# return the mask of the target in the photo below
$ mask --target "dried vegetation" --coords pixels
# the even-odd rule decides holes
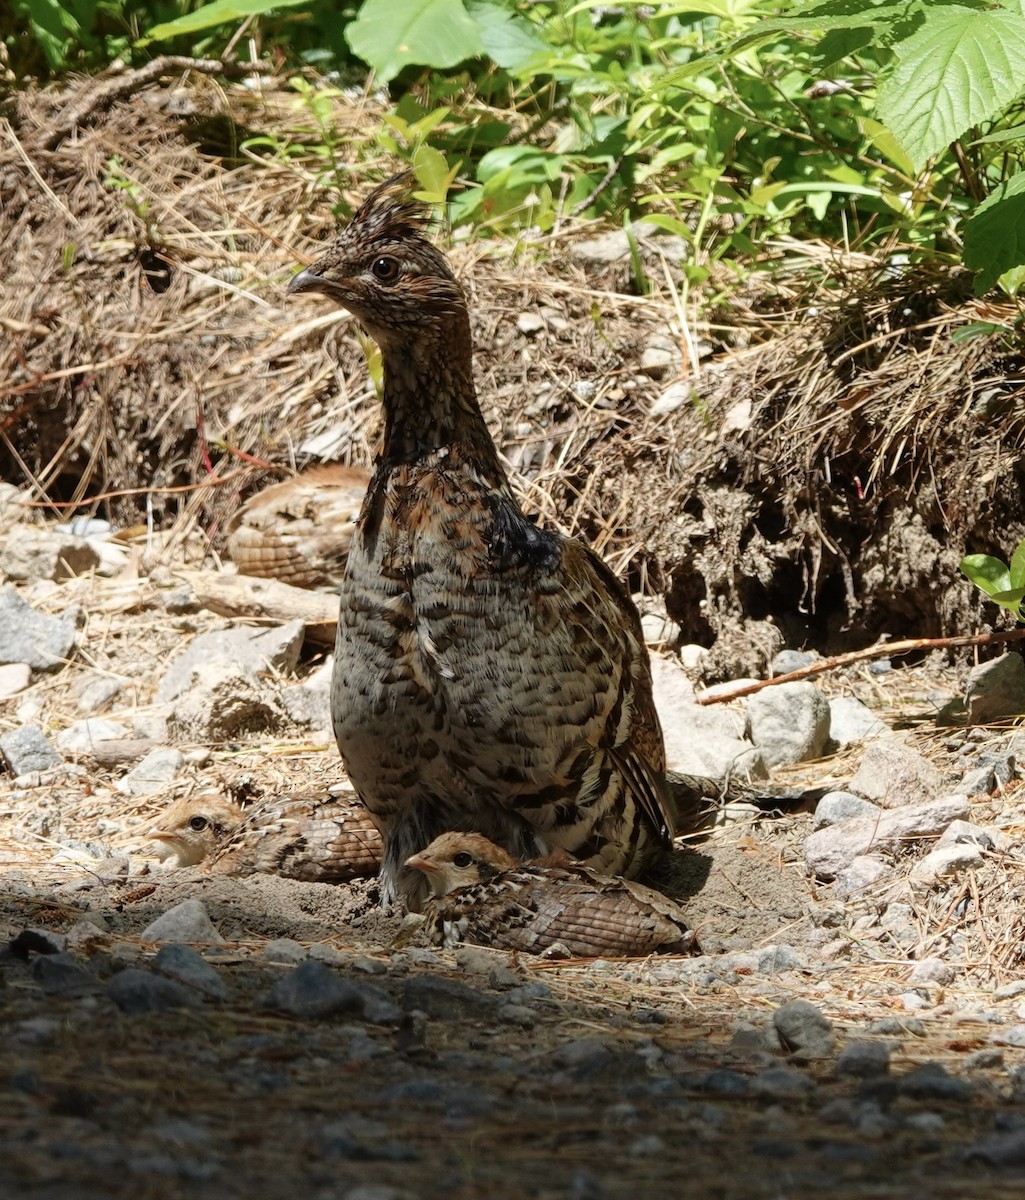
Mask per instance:
[[[715,645],[709,675],[756,670],[782,642],[840,649],[886,634],[927,636],[963,632],[978,621],[978,604],[955,570],[964,551],[1004,551],[1024,534],[1021,355],[1009,334],[952,340],[952,333],[977,320],[1013,323],[1016,309],[971,299],[966,278],[793,246],[766,248],[766,270],[724,285],[725,300],[699,320],[673,300],[670,243],[654,239],[643,248],[652,293],[627,295],[627,266],[589,263],[578,251],[594,230],[576,226],[517,243],[458,241],[451,254],[472,295],[483,405],[528,508],[567,530],[584,534],[641,589],[663,593],[687,640]],[[83,81],[75,93],[29,92],[17,96],[0,125],[0,257],[5,284],[0,299],[0,477],[33,488],[39,504],[57,513],[94,513],[170,531],[170,554],[188,543],[216,556],[228,515],[264,479],[322,459],[365,464],[372,458],[379,412],[357,328],[346,314],[284,301],[283,284],[300,261],[331,237],[334,223],[323,173],[341,181],[343,208],[392,166],[369,141],[380,114],[366,97],[338,101],[334,115],[337,149],[329,162],[304,101],[273,81],[225,82],[168,69],[163,80],[97,97],[97,81]],[[667,333],[682,349],[677,405],[655,404],[666,385],[638,369],[644,345]],[[277,147],[247,148],[261,134]]]

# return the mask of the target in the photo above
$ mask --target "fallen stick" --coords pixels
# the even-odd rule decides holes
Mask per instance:
[[[911,639],[895,642],[881,642],[865,649],[850,652],[822,660],[788,673],[765,680],[739,686],[731,691],[696,697],[697,703],[707,705],[722,703],[747,696],[768,687],[803,679],[861,661],[883,657],[899,656],[919,650],[944,649],[958,647],[986,645],[1025,639],[1025,628],[1006,631],[973,635],[962,635],[944,638],[927,638]]]
[[[305,623],[307,639],[320,646],[334,646],[339,602],[336,595],[297,588],[276,580],[208,571],[180,571],[175,575],[189,584],[198,602],[204,607],[222,616],[247,618],[281,624],[298,619]]]

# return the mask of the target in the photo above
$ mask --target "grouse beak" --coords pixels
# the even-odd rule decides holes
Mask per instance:
[[[304,292],[321,291],[323,286],[323,279],[308,268],[302,270],[291,279],[286,290],[286,294],[294,294]]]
[[[176,835],[169,831],[155,828],[148,831],[145,835],[147,839],[162,841],[175,841]]]

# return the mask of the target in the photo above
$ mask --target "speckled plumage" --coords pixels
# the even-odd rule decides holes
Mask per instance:
[[[177,853],[179,866],[202,864],[213,873],[232,875],[272,874],[308,882],[337,883],[378,873],[382,854],[381,837],[368,812],[354,795],[336,797],[326,794],[276,796],[261,799],[242,809],[214,793],[182,799],[171,806],[148,836],[162,842]]]
[[[397,176],[372,193],[331,250],[292,280],[290,292],[319,291],[354,313],[381,347],[384,373],[384,445],[350,548],[342,589],[333,692],[334,727],[348,776],[385,836],[382,897],[417,906],[423,895],[423,879],[403,865],[444,830],[480,830],[520,859],[561,847],[605,873],[633,874],[673,832],[660,727],[652,700],[649,662],[636,612],[621,584],[589,547],[528,522],[516,503],[478,406],[472,378],[472,349],[466,300],[440,252],[424,236],[424,214],[408,198],[409,179]]]
[[[516,863],[507,853],[480,835],[449,832],[409,859],[407,864],[425,874],[433,891],[424,909],[431,940],[447,947],[463,942],[536,954],[557,952],[577,956],[640,956],[659,951],[690,952],[697,948],[682,908],[654,890],[625,880],[605,878],[576,864]]]
[[[279,580],[297,587],[338,591],[341,581],[352,535],[371,475],[363,469],[334,465],[312,467],[294,477],[272,485],[253,495],[236,513],[229,524],[228,553],[242,574]]]

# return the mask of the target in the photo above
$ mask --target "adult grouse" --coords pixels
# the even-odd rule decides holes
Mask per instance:
[[[471,333],[466,297],[443,256],[426,237],[427,214],[410,196],[411,177],[406,172],[381,184],[370,194],[330,250],[291,280],[289,293],[318,292],[353,313],[380,347],[383,367],[384,442],[350,547],[342,587],[332,697],[334,727],[346,772],[383,834],[382,899],[419,907],[425,894],[424,877],[404,864],[446,830],[479,831],[521,860],[561,847],[603,874],[636,874],[651,851],[673,837],[671,805],[664,778],[664,751],[639,619],[624,587],[595,553],[579,542],[539,528],[522,515],[478,406],[473,379]]]

